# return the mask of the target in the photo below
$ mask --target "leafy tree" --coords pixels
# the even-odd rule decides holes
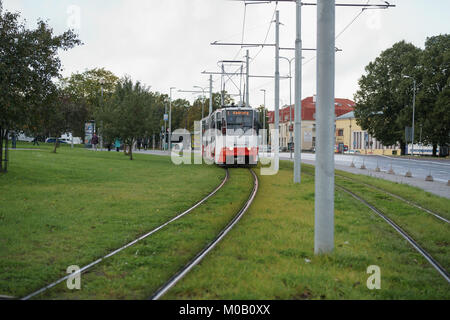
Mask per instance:
[[[417,97],[417,111],[419,115],[419,122],[422,126],[423,136],[425,142],[433,145],[433,155],[436,155],[437,145],[445,146],[449,144],[450,126],[450,100],[449,96],[450,84],[450,35],[446,34],[433,37],[427,38],[421,60],[422,71],[423,75],[422,88]]]
[[[133,160],[132,146],[137,139],[145,136],[149,132],[148,121],[151,115],[151,108],[152,96],[148,89],[138,82],[134,83],[127,77],[118,82],[114,93],[109,100],[104,103],[96,114],[97,121],[102,124],[102,131],[105,137],[110,140],[117,138],[123,142],[129,151],[130,160]]]
[[[406,144],[405,137],[405,126],[411,126],[412,114],[412,84],[410,79],[403,78],[405,74],[416,79],[418,89],[421,85],[421,71],[419,65],[421,54],[421,50],[413,45],[402,41],[395,44],[390,48],[384,51],[372,62],[365,68],[366,74],[362,76],[359,82],[360,89],[356,92],[355,99],[356,103],[355,110],[355,114],[358,124],[385,145],[396,145],[399,141],[403,153]]]
[[[38,116],[38,112],[42,110],[39,106],[48,101],[54,92],[56,85],[52,79],[60,77],[61,64],[58,54],[58,50],[67,50],[81,43],[73,32],[69,30],[60,35],[54,35],[53,30],[45,21],[39,20],[36,29],[32,30],[27,29],[24,22],[20,20],[20,14],[4,11],[0,2],[0,128],[0,159],[3,160],[3,141],[7,140],[8,132],[12,130],[17,131],[22,131],[30,126],[30,121]],[[3,169],[3,161],[0,161],[0,173]],[[6,164],[3,170],[6,171]]]
[[[103,101],[107,101],[114,91],[119,78],[110,71],[106,70],[103,68],[96,68],[91,70],[88,70],[82,73],[74,73],[69,77],[62,80],[61,84],[65,92],[70,95],[76,100],[84,100],[87,106],[90,119],[85,120],[91,120],[95,113],[101,102],[101,93],[103,87]]]
[[[193,131],[194,127],[194,121],[200,121],[202,117],[202,105],[204,109],[204,116],[206,117],[209,112],[209,97],[203,103],[203,99],[199,98],[194,101],[194,103],[190,108],[187,115],[188,123],[188,130]],[[213,93],[213,111],[222,108],[221,101],[221,93]],[[233,98],[229,94],[225,93],[224,99],[225,101],[225,105],[229,105],[233,102]]]

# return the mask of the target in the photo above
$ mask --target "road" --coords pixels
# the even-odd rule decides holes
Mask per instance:
[[[375,170],[378,165],[382,171],[387,172],[392,167],[396,175],[405,175],[409,169],[412,173],[413,177],[424,179],[431,174],[435,181],[446,183],[450,180],[450,160],[416,159],[406,159],[383,156],[378,156],[372,155],[368,156],[360,155],[335,155],[335,165],[350,166],[353,160],[356,168],[360,168],[364,163],[368,170]],[[315,162],[315,154],[307,153],[302,153],[302,161]],[[290,159],[290,153],[280,153],[280,159],[286,160]]]

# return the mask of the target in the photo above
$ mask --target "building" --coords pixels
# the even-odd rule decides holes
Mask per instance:
[[[339,152],[344,152],[348,150],[353,150],[353,152],[364,154],[391,155],[396,154],[400,154],[400,148],[398,145],[394,146],[384,146],[366,131],[361,129],[361,127],[356,123],[356,119],[353,111],[340,116],[336,120],[336,147]]]
[[[301,136],[302,144],[302,150],[314,150],[316,137],[316,123],[315,119],[316,107],[315,95],[302,100],[302,132]],[[294,124],[295,114],[294,116],[295,106],[287,106],[280,109],[279,123],[280,127],[280,148],[283,150],[287,150],[290,144],[293,146],[294,136]],[[354,109],[355,103],[348,99],[343,99],[337,98],[335,101],[335,113],[337,117],[353,111]],[[274,129],[274,111],[268,111],[268,121],[270,129]]]

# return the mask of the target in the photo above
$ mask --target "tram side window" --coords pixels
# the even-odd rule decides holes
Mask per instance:
[[[217,128],[220,132],[222,128],[222,115],[221,113],[217,113],[217,118],[216,120],[217,124]]]
[[[254,114],[254,128],[256,132],[256,134],[260,135],[259,134],[259,131],[261,128],[260,116],[260,112],[259,111],[255,111]]]
[[[214,129],[215,127],[215,115],[213,115],[212,118],[211,124],[211,128]]]

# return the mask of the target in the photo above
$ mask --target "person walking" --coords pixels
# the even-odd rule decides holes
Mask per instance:
[[[33,142],[33,146],[37,144],[37,146],[39,146],[38,137],[35,137],[32,142]]]
[[[92,138],[91,143],[93,147],[93,150],[96,151],[97,151],[97,147],[99,140],[98,136],[96,134],[95,132]]]
[[[121,143],[119,139],[116,139],[115,142],[115,147],[117,152],[121,151],[120,150]]]

